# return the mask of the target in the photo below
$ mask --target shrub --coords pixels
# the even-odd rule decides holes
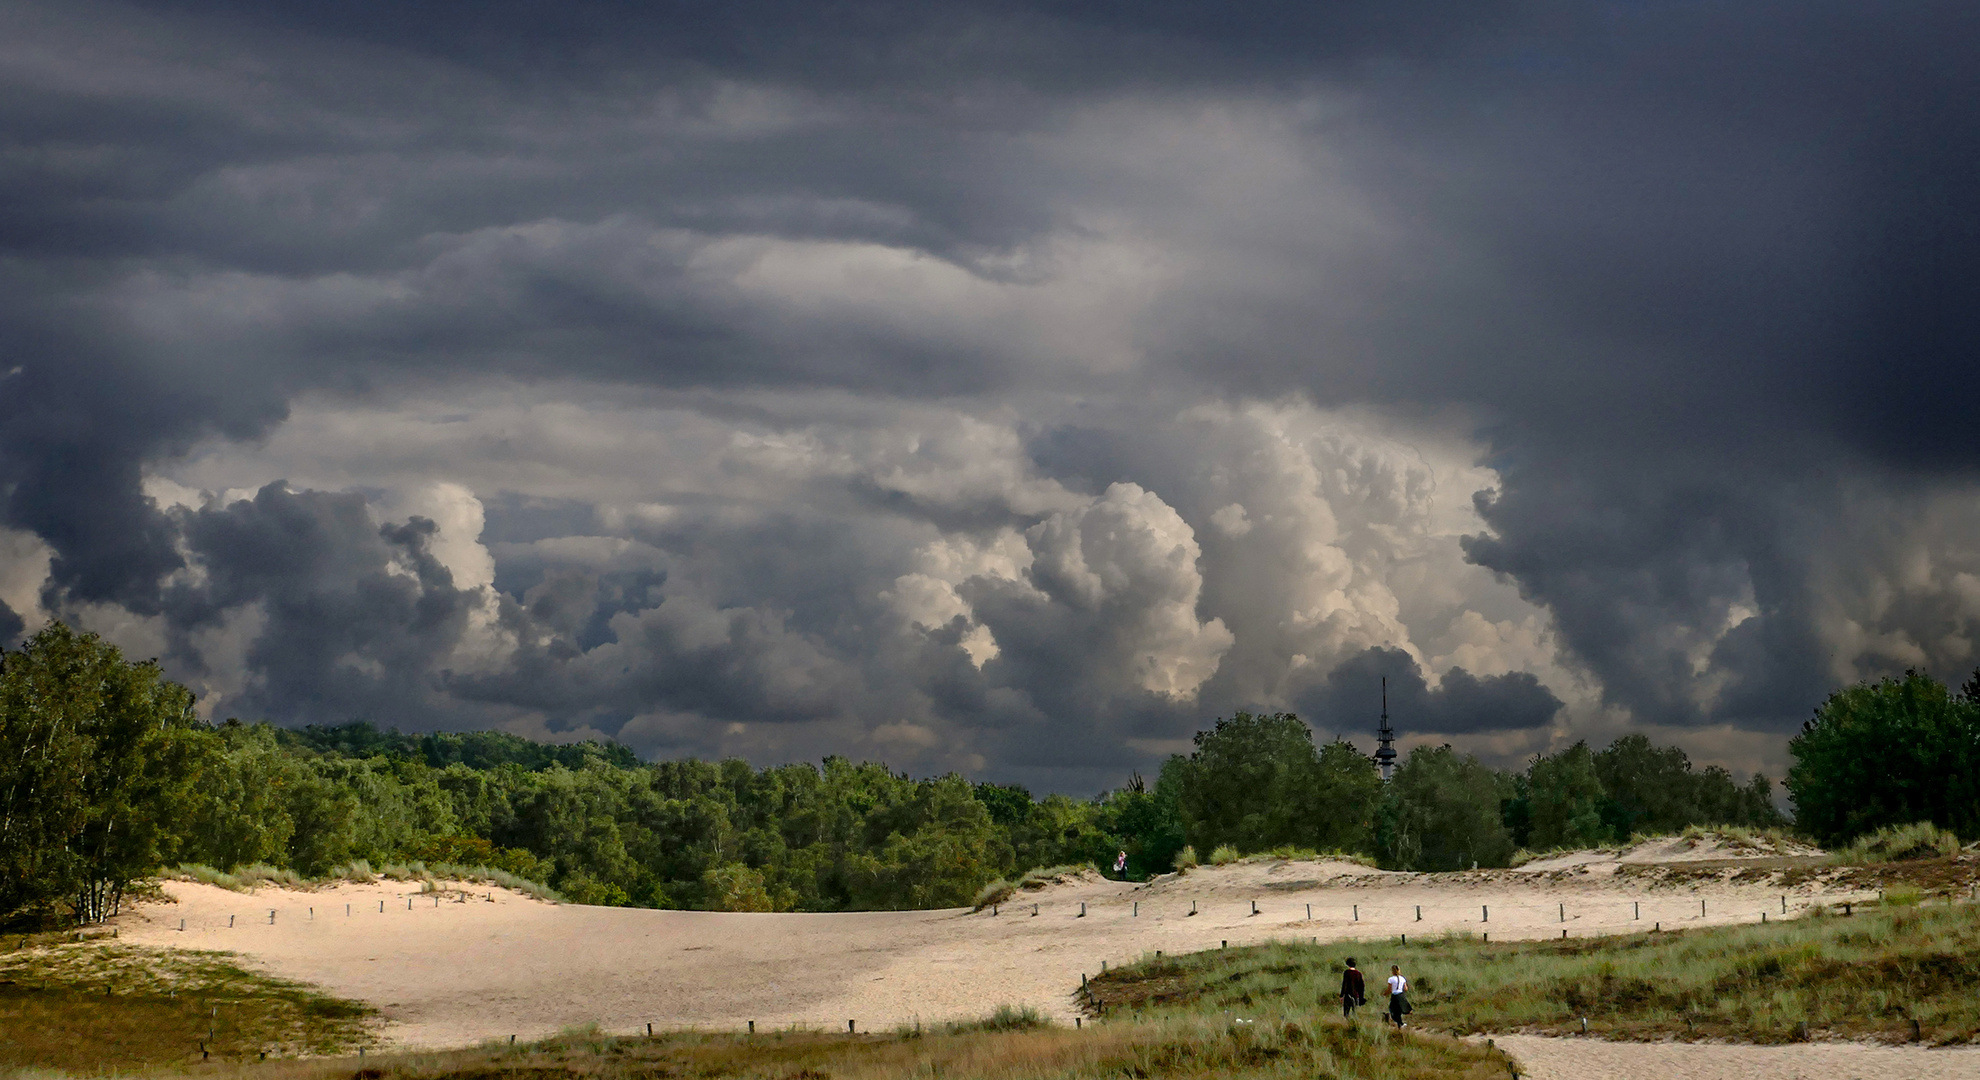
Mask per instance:
[[[569,902],[563,894],[537,881],[521,877],[497,867],[438,864],[429,868],[430,877],[425,880],[421,890],[425,892],[445,892],[445,882],[475,884],[486,883],[531,896],[539,900],[552,903]]]
[[[1087,871],[1088,867],[1084,865],[1063,864],[1055,866],[1030,870],[1021,876],[1016,883],[1017,888],[1027,890],[1037,890],[1051,884],[1061,883],[1076,878]]]
[[[1211,866],[1224,866],[1238,862],[1241,856],[1235,847],[1228,845],[1220,845],[1212,851],[1208,861]]]
[[[973,906],[974,910],[980,910],[984,907],[999,903],[1010,898],[1015,891],[1015,887],[1008,879],[998,879],[985,884],[976,895]]]
[[[1555,847],[1541,851],[1535,851],[1524,848],[1518,849],[1508,861],[1508,867],[1517,868],[1537,860],[1556,857],[1581,851],[1586,849]]]
[[[1006,1004],[998,1006],[989,1017],[978,1021],[949,1024],[950,1033],[963,1033],[973,1031],[1020,1031],[1031,1030],[1050,1026],[1050,1022],[1033,1006],[1015,1006]]]
[[[246,866],[236,868],[232,873],[243,885],[249,888],[264,884],[300,888],[305,887],[310,883],[303,876],[290,869],[272,866],[265,863],[256,863]]]
[[[244,892],[249,888],[235,876],[203,864],[182,864],[164,876],[182,880],[187,880],[219,887],[233,891]]]
[[[1848,846],[1831,854],[1831,861],[1843,864],[1861,865],[1953,856],[1959,853],[1961,846],[1957,836],[1928,822],[1919,822],[1910,825],[1886,827],[1859,838]]]
[[[1916,906],[1922,902],[1924,894],[1919,888],[1907,885],[1891,885],[1884,891],[1883,902],[1886,906]]]

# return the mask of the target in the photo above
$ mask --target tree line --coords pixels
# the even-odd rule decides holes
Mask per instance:
[[[102,639],[55,623],[0,660],[0,920],[96,921],[115,911],[131,883],[183,862],[229,869],[258,863],[320,877],[357,861],[485,866],[548,884],[576,902],[736,911],[897,909],[964,905],[990,880],[1065,863],[1106,867],[1124,850],[1131,878],[1167,871],[1196,852],[1340,851],[1402,870],[1505,866],[1517,850],[1588,846],[1697,825],[1782,826],[1766,776],[1742,784],[1718,767],[1695,768],[1683,752],[1631,734],[1598,751],[1580,743],[1505,772],[1447,746],[1414,748],[1385,786],[1368,756],[1344,741],[1318,744],[1295,715],[1238,713],[1197,734],[1192,752],[1167,759],[1152,784],[1135,775],[1123,787],[1086,800],[948,775],[921,779],[845,758],[757,769],[743,760],[644,762],[617,743],[546,745],[498,732],[408,735],[363,723],[287,730],[265,723],[201,722],[191,693],[164,678],[156,662],[130,663]],[[1787,790],[1811,836],[1834,842],[1888,824],[1928,819],[1969,836],[1976,826],[1976,686],[1954,694],[1920,674],[1839,691],[1797,737]],[[1889,782],[1891,765],[1944,779],[1942,764],[1962,762],[1964,784]]]

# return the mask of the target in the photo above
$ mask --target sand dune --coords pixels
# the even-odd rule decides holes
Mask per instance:
[[[469,903],[421,895],[416,884],[344,885],[312,891],[269,889],[249,895],[181,881],[165,884],[178,903],[146,905],[119,920],[124,938],[158,946],[232,950],[281,975],[380,1006],[388,1021],[386,1036],[399,1045],[444,1046],[546,1034],[574,1024],[597,1023],[610,1030],[788,1024],[869,1030],[910,1022],[980,1017],[1004,1003],[1031,1005],[1069,1022],[1080,975],[1157,950],[1177,953],[1275,938],[1333,940],[1466,931],[1507,939],[1590,935],[1759,921],[1866,894],[1782,889],[1722,874],[1671,885],[1615,871],[1617,853],[1603,851],[1516,870],[1434,874],[1381,872],[1341,862],[1262,862],[1196,870],[1137,886],[1088,875],[1016,898],[996,909],[833,914],[731,914],[552,905],[498,889],[476,888]]]

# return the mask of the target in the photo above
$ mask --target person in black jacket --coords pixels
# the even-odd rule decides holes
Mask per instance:
[[[1363,975],[1357,968],[1355,959],[1351,957],[1346,960],[1346,968],[1343,974],[1340,992],[1341,1005],[1344,1019],[1352,1019],[1354,1009],[1365,1003],[1365,983]]]

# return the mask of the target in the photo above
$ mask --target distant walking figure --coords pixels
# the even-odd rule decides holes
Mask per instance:
[[[1406,1027],[1404,1017],[1413,1011],[1407,998],[1408,982],[1400,973],[1399,966],[1392,965],[1392,973],[1387,981],[1390,996],[1388,1014],[1390,1020],[1399,1028]]]
[[[1357,969],[1355,959],[1350,957],[1346,962],[1346,968],[1343,974],[1340,991],[1343,1019],[1352,1019],[1354,1009],[1365,1004],[1365,983],[1363,974]]]
[[[1125,876],[1125,868],[1127,864],[1128,854],[1123,850],[1118,853],[1114,866],[1114,870],[1117,875]]]

